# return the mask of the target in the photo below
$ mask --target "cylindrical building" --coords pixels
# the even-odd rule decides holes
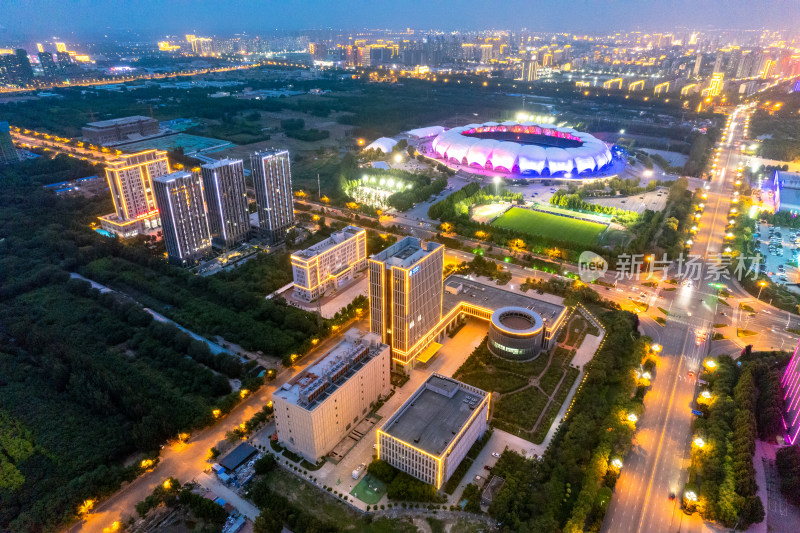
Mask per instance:
[[[495,310],[492,315],[488,338],[488,348],[494,355],[512,360],[523,361],[535,358],[542,349],[544,336],[544,324],[542,319],[537,313],[522,307],[509,306]]]

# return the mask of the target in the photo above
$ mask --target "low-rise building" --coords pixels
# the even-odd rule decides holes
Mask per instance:
[[[439,489],[451,476],[477,439],[482,437],[487,427],[490,404],[490,393],[450,378],[433,373],[419,388],[386,422],[377,432],[378,457],[398,469]]]
[[[159,121],[150,117],[140,116],[132,116],[89,123],[82,128],[82,134],[84,141],[95,144],[105,145],[118,143],[130,140],[134,140],[156,135],[160,132]]]
[[[334,233],[328,238],[306,249],[292,254],[291,259],[293,270],[295,296],[307,301],[316,300],[331,288],[338,288],[354,277],[355,273],[366,268],[367,255],[366,248],[366,230],[355,226],[348,226],[339,231]]]
[[[379,399],[388,395],[390,391],[390,348],[381,342],[380,336],[353,328],[345,333],[342,341],[273,394],[273,404],[278,442],[293,452],[315,463],[327,454],[368,414]]]

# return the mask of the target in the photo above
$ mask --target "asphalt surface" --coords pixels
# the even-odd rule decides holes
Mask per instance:
[[[692,410],[699,387],[690,370],[696,375],[706,357],[724,353],[736,355],[744,344],[755,344],[756,349],[793,345],[797,337],[785,332],[787,326],[797,327],[798,319],[758,301],[747,293],[733,280],[721,280],[732,294],[726,300],[730,307],[721,303],[717,290],[704,281],[691,287],[680,287],[673,291],[656,290],[650,304],[670,309],[665,327],[645,318],[641,329],[663,347],[652,388],[645,398],[645,412],[639,421],[633,448],[624,460],[622,470],[602,528],[604,532],[622,533],[635,532],[699,532],[705,528],[698,514],[687,516],[679,509],[690,459]],[[732,141],[742,137],[742,113],[734,114],[726,140],[722,142],[717,165],[719,169],[712,178],[696,235],[690,251],[713,263],[726,246],[725,235],[731,208],[739,156]],[[713,326],[725,322],[729,327],[717,331],[733,332],[731,341],[711,341]],[[758,336],[736,339],[736,326],[760,332]],[[754,316],[738,309],[740,303],[748,303],[756,312]],[[698,342],[698,330],[707,331],[705,342]]]

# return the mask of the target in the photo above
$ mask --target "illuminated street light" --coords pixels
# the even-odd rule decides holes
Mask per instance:
[[[684,493],[684,496],[686,500],[692,502],[696,502],[698,498],[697,497],[696,493],[692,491],[688,491]]]
[[[662,347],[658,344],[653,344],[651,347],[652,351],[657,353],[661,351],[662,349]]]
[[[702,449],[705,445],[705,443],[703,439],[699,437],[698,437],[694,439],[693,444],[697,447]]]
[[[708,391],[703,391],[701,394],[702,397],[706,399],[710,399],[711,397],[711,393]]]
[[[614,458],[611,463],[612,467],[616,469],[616,470],[620,470],[622,466],[623,463],[622,462],[619,458]]]
[[[759,292],[757,298],[759,301],[761,292],[766,285],[767,287],[767,282],[763,280],[762,279],[759,283],[760,287]]]
[[[704,361],[704,366],[705,366],[709,369],[713,370],[716,366],[716,362],[715,361],[711,359],[708,359]]]
[[[638,417],[633,413],[630,413],[627,417],[628,421],[635,423],[638,421]]]

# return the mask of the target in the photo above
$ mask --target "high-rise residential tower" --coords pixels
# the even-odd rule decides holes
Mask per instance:
[[[106,174],[116,212],[100,217],[102,228],[122,237],[131,237],[148,230],[157,228],[160,224],[158,208],[153,192],[153,179],[170,173],[166,151],[148,150],[138,153],[125,155],[107,165]]]
[[[370,328],[372,332],[382,335],[383,341],[392,348],[392,357],[398,363],[404,365],[413,360],[419,352],[425,348],[425,342],[430,340],[428,333],[439,323],[442,316],[444,245],[431,242],[423,244],[418,238],[406,237],[393,245],[369,259]]]
[[[202,165],[201,170],[208,214],[208,218],[213,247],[229,249],[246,240],[249,236],[250,226],[246,185],[242,160],[225,159],[216,162]]]
[[[203,191],[203,183],[199,173],[182,170],[153,179],[154,193],[161,216],[163,236],[169,260],[177,264],[186,265],[192,264],[207,254],[211,247],[211,241]]]
[[[0,164],[15,163],[19,161],[18,155],[13,143],[10,133],[9,122],[0,121]]]
[[[262,151],[251,155],[251,169],[255,192],[259,225],[263,237],[273,244],[283,240],[286,233],[294,223],[294,216],[292,194],[292,187],[289,152],[284,151]]]

